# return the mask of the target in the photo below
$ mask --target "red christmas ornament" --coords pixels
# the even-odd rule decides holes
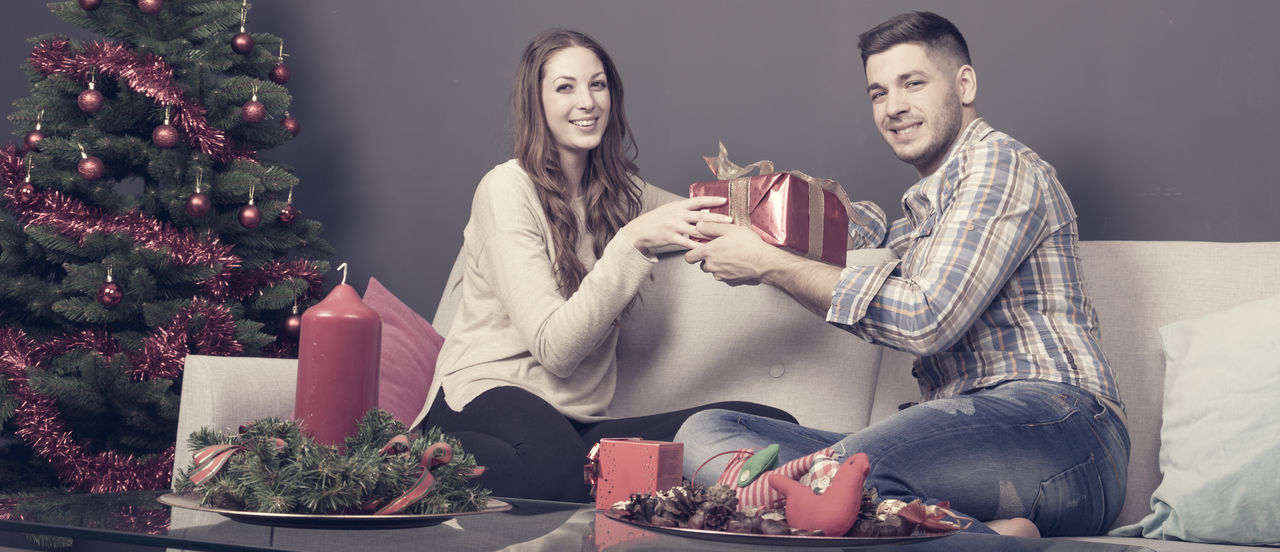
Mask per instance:
[[[169,124],[160,124],[153,130],[152,137],[153,143],[158,147],[166,149],[171,148],[177,145],[179,140],[179,134],[176,128]]]
[[[24,182],[19,185],[15,191],[15,202],[24,206],[29,205],[36,200],[36,188],[29,182]]]
[[[102,160],[94,156],[86,156],[80,161],[77,168],[80,175],[85,181],[95,181],[101,179],[105,172],[105,165]]]
[[[108,281],[100,285],[97,296],[100,303],[109,308],[114,307],[120,303],[123,297],[123,293],[119,285],[111,281],[108,275]]]
[[[186,198],[185,210],[190,216],[198,218],[206,215],[211,210],[211,203],[210,199],[206,194],[199,192],[195,192]]]
[[[285,335],[295,339],[300,335],[300,331],[302,324],[302,317],[295,312],[286,318],[283,328]]]
[[[238,214],[239,223],[244,227],[250,229],[256,228],[260,224],[262,217],[261,209],[251,203],[241,208]]]
[[[300,131],[300,124],[297,119],[287,114],[282,120],[281,124],[291,135],[296,137]]]
[[[258,123],[264,120],[266,115],[266,110],[265,105],[255,99],[253,99],[243,104],[241,116],[244,121],[250,123]]]
[[[79,108],[84,112],[92,114],[101,110],[105,102],[103,94],[93,88],[89,88],[78,95],[77,102]]]
[[[295,220],[298,213],[297,209],[290,203],[283,207],[279,214],[278,219],[281,223],[288,224]]]
[[[38,128],[27,133],[24,137],[24,146],[27,151],[37,151],[39,142],[45,138],[45,134]]]
[[[163,7],[163,0],[137,0],[137,7],[142,13],[150,15],[158,13]]]
[[[78,0],[78,3],[81,8],[87,11],[92,11],[97,9],[101,4],[101,0]]]
[[[280,63],[272,69],[269,74],[269,79],[274,83],[283,85],[287,83],[291,76],[290,69],[284,63]]]
[[[250,53],[254,45],[253,37],[242,30],[233,36],[230,42],[233,50],[237,53],[242,55],[246,55]]]

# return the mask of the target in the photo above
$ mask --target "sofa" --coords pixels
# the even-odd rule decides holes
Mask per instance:
[[[652,278],[623,322],[619,346],[619,379],[612,414],[630,416],[677,409],[722,400],[749,400],[788,410],[803,424],[830,430],[854,431],[895,412],[902,403],[918,400],[919,391],[911,373],[912,355],[870,344],[829,325],[771,286],[727,287],[673,253],[662,256]],[[1080,249],[1081,267],[1100,320],[1104,350],[1115,372],[1126,408],[1132,445],[1126,501],[1114,528],[1128,526],[1125,536],[1077,537],[1062,540],[1134,544],[1161,551],[1240,549],[1244,546],[1142,538],[1134,526],[1152,513],[1152,497],[1162,480],[1162,422],[1166,362],[1161,327],[1280,294],[1280,242],[1238,243],[1129,241],[1083,241]],[[225,430],[263,415],[288,416],[292,410],[296,361],[193,356],[188,358],[179,417],[177,467],[190,465],[184,437],[202,425]],[[460,269],[456,261],[432,322],[446,340],[460,280]],[[850,265],[878,264],[890,258],[887,250],[857,250],[847,254]],[[1276,420],[1275,410],[1257,416]]]

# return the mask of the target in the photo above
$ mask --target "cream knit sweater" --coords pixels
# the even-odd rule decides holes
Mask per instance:
[[[566,300],[557,290],[549,225],[528,174],[513,159],[490,170],[477,186],[463,242],[464,268],[459,303],[437,363],[434,382],[415,424],[422,422],[441,388],[451,409],[458,411],[483,392],[500,386],[515,386],[537,394],[572,420],[584,421],[603,420],[615,392],[617,327],[614,323],[652,271],[657,259],[639,252],[622,231],[609,242],[598,260],[592,252],[593,238],[582,229],[585,202],[580,197],[572,203],[580,225],[579,256],[589,271],[576,292]],[[645,211],[680,197],[640,181]]]

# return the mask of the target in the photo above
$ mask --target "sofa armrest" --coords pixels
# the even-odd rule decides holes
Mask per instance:
[[[203,427],[221,431],[234,431],[245,422],[266,417],[286,418],[292,415],[296,391],[297,363],[296,359],[277,359],[242,357],[219,357],[189,354],[185,364],[177,429],[173,478],[190,465],[192,456],[187,443],[189,435]]]

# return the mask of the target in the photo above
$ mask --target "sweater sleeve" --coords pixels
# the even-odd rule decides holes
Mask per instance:
[[[494,293],[529,352],[542,367],[561,378],[570,376],[581,361],[595,349],[608,334],[614,322],[651,272],[655,261],[640,252],[620,233],[606,247],[575,293],[566,299],[560,294],[551,255],[549,228],[531,183],[519,171],[508,169],[491,173],[478,186],[472,208],[473,238],[482,242],[477,260],[479,270],[491,284]]]

